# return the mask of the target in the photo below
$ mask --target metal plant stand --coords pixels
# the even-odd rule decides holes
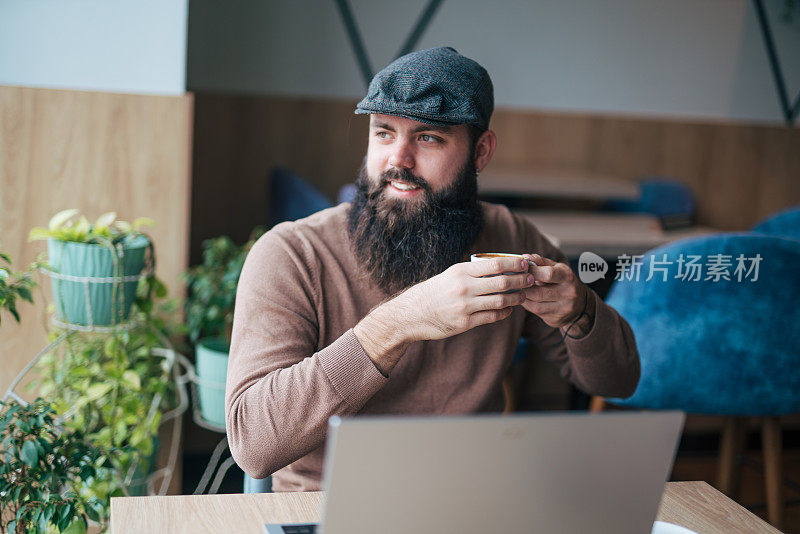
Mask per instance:
[[[144,479],[134,479],[138,461],[134,461],[124,476],[122,490],[129,496],[128,487],[138,483],[145,483],[149,495],[165,495],[174,474],[182,428],[182,415],[188,407],[187,383],[195,376],[193,366],[184,356],[176,352],[167,338],[155,328],[145,324],[160,340],[163,346],[151,348],[151,357],[164,359],[164,366],[173,383],[177,402],[175,407],[162,414],[160,424],[175,420],[169,440],[169,453],[166,465],[149,475]],[[122,276],[98,278],[63,275],[49,269],[40,268],[44,274],[59,281],[83,283],[84,288],[85,304],[89,320],[87,325],[68,323],[61,319],[54,313],[50,318],[50,323],[61,331],[58,337],[41,350],[22,370],[13,381],[3,396],[3,401],[13,399],[25,406],[27,403],[16,390],[25,376],[34,368],[44,355],[58,351],[76,332],[102,334],[109,334],[131,329],[142,324],[133,319],[117,322],[106,326],[93,324],[94,317],[90,296],[90,287],[94,284],[112,284],[112,295],[118,296],[125,283],[136,282],[152,273],[154,261],[151,262],[141,274],[133,276]],[[148,424],[152,423],[163,400],[162,394],[156,394],[152,400],[147,419]],[[63,421],[78,410],[73,408],[60,416],[57,421]],[[118,312],[116,297],[112,301],[114,320]],[[120,258],[113,256],[117,273]],[[160,479],[160,483],[156,490],[156,482]]]
[[[223,437],[216,446],[200,480],[193,494],[203,494],[208,486],[208,494],[216,494],[229,469],[235,464],[235,460],[230,456],[220,463],[223,456],[228,449],[228,444],[225,426],[213,423],[203,418],[199,406],[197,386],[200,385],[224,389],[225,385],[211,382],[200,378],[194,371],[192,367],[189,372],[189,380],[191,384],[192,402],[192,413],[193,421],[199,426],[215,432],[223,433]],[[211,481],[213,475],[213,483]]]

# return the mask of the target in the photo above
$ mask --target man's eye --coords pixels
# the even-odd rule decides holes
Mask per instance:
[[[420,136],[420,140],[423,142],[428,143],[432,143],[437,142],[440,140],[439,139],[431,135],[428,134],[424,134]]]
[[[375,134],[375,136],[381,139],[385,139],[389,137],[389,133],[385,131],[377,131]]]

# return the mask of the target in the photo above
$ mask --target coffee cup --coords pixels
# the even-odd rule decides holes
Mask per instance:
[[[529,265],[537,265],[533,261],[520,254],[506,253],[479,253],[470,255],[470,261],[472,262],[489,261],[498,258],[516,258],[528,261]],[[505,272],[495,275],[488,275],[483,277],[491,277],[505,275],[510,275],[521,274],[518,272]],[[502,293],[510,293],[517,290],[509,290]]]
[[[529,262],[529,265],[537,265],[532,261],[521,254],[505,253],[479,253],[470,255],[470,262],[488,261],[497,258],[517,258],[521,260],[525,260]],[[518,274],[517,272],[504,272],[503,275]],[[493,277],[498,275],[489,275]]]

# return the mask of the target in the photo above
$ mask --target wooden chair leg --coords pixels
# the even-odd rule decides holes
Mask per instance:
[[[743,450],[743,445],[745,434],[745,417],[726,417],[720,441],[717,486],[720,491],[735,500],[738,490],[740,470],[738,459]]]
[[[767,514],[769,522],[777,529],[782,530],[782,513],[783,509],[781,464],[782,448],[782,442],[780,422],[778,417],[764,417],[762,424],[762,437],[765,471],[767,502]]]
[[[605,407],[605,402],[604,397],[597,396],[593,396],[590,402],[589,413],[598,413],[602,411]]]

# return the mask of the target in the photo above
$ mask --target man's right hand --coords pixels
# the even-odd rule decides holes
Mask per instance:
[[[440,274],[409,288],[394,298],[375,308],[354,327],[354,333],[367,354],[375,363],[377,368],[386,376],[394,368],[409,344],[415,341],[442,339],[456,335],[480,325],[496,322],[506,318],[512,313],[514,307],[523,303],[526,297],[521,290],[533,286],[533,277],[528,272],[528,261],[515,258],[495,258],[487,261],[459,263],[452,266]],[[519,274],[494,276],[505,272],[513,272]]]

